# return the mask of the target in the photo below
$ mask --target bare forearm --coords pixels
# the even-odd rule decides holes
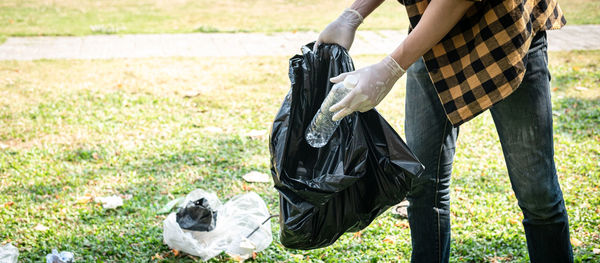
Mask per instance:
[[[432,0],[427,7],[424,13],[416,27],[411,32],[403,42],[394,50],[390,56],[404,69],[406,69],[419,58],[434,46],[451,30],[464,15],[474,2],[463,0]]]
[[[358,11],[363,18],[365,18],[383,2],[385,0],[357,0],[351,5],[350,9],[352,9]]]

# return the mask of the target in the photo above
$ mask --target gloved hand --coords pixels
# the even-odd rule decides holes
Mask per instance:
[[[338,83],[342,81],[347,77],[353,75],[358,79],[356,86],[341,101],[330,107],[329,111],[337,113],[332,117],[333,122],[339,120],[355,111],[365,112],[373,108],[381,102],[383,98],[387,95],[395,83],[406,71],[391,57],[387,56],[380,62],[360,69],[355,71],[344,73],[330,79],[331,82]]]
[[[312,51],[316,51],[319,45],[323,43],[334,43],[340,45],[349,50],[351,46],[354,39],[355,33],[358,27],[362,22],[363,18],[358,11],[351,9],[346,9],[336,20],[332,22],[320,33]]]

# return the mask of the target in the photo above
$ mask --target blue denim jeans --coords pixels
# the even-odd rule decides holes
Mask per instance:
[[[527,69],[522,83],[518,89],[507,98],[492,107],[491,112],[498,133],[512,186],[524,215],[523,223],[531,262],[573,262],[573,257],[569,236],[568,219],[561,190],[557,178],[554,159],[551,101],[549,88],[550,74],[548,70],[545,32],[540,32],[535,37],[528,54]],[[452,126],[446,116],[422,60],[411,66],[407,72],[406,115],[405,123],[407,144],[425,166],[426,170],[419,178],[414,179],[407,197],[410,203],[408,213],[412,239],[412,262],[449,262],[451,236],[450,225],[450,180],[456,141],[460,129]]]

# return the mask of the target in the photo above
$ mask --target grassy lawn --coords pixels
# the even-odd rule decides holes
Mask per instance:
[[[278,194],[271,184],[245,184],[240,176],[250,171],[269,172],[268,137],[253,139],[245,135],[252,130],[267,130],[289,87],[286,57],[260,57],[256,58],[187,58],[96,60],[45,60],[29,62],[0,62],[0,227],[0,243],[11,242],[19,248],[21,262],[39,262],[54,248],[75,252],[77,262],[193,262],[194,258],[184,255],[175,256],[162,241],[162,221],[166,217],[156,213],[167,202],[197,188],[215,191],[223,201],[239,193],[255,191],[264,199],[273,213],[278,213]],[[569,211],[575,256],[578,261],[600,262],[600,197],[598,193],[600,182],[600,51],[551,53],[557,170]],[[509,183],[497,136],[490,115],[486,113],[461,127],[452,185],[453,262],[527,262],[527,252],[521,223],[522,217]],[[274,242],[266,251],[259,253],[256,262],[373,262],[408,261],[410,253],[410,236],[407,221],[386,212],[359,235],[347,234],[331,247],[310,251],[287,250],[278,243],[278,224],[273,220]],[[403,134],[404,90],[400,82],[378,110]],[[113,194],[131,195],[122,208],[106,210],[89,198]],[[354,58],[358,66],[377,61],[377,55]],[[235,262],[223,253],[210,262]],[[199,96],[186,97],[191,92]]]
[[[69,35],[144,33],[232,32],[320,31],[331,21],[337,17],[342,10],[350,5],[353,1],[325,1],[305,0],[295,1],[273,0],[248,0],[244,1],[226,0],[215,1],[201,0],[196,1],[186,0],[167,1],[161,0],[115,0],[103,1],[81,0],[2,0],[0,4],[0,42],[3,36]],[[367,19],[360,29],[406,29],[408,24],[404,8],[396,1],[388,0]],[[560,2],[570,24],[600,24],[600,2],[593,0],[564,0]]]
[[[592,0],[558,0],[561,7],[564,12],[569,25],[588,24],[600,24],[600,1]]]
[[[340,1],[317,1],[249,0],[245,1],[223,0],[217,2],[205,0],[195,1],[186,0],[168,1],[147,0],[135,1],[131,0],[113,1],[71,0],[51,1],[29,0],[3,0],[0,4],[0,34],[13,36],[34,35],[79,35],[117,33],[178,33],[201,32],[265,32],[321,30],[351,4],[350,0]],[[387,1],[373,14],[360,29],[406,29],[408,24],[404,8],[396,1]]]

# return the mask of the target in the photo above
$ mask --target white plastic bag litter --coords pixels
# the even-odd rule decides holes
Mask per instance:
[[[163,237],[165,242],[169,247],[207,260],[218,255],[223,251],[233,257],[247,259],[256,251],[261,251],[267,248],[272,241],[271,225],[269,220],[270,214],[264,202],[257,194],[252,192],[235,196],[222,206],[220,202],[214,193],[210,193],[197,189],[188,194],[181,206],[185,206],[189,201],[194,201],[203,198],[207,199],[212,209],[217,211],[216,225],[214,230],[208,232],[192,231],[181,229],[176,221],[176,213],[172,213],[165,219]],[[252,233],[257,228],[259,229]]]
[[[18,249],[11,244],[9,243],[4,245],[0,246],[0,263],[16,263],[19,255]]]
[[[46,263],[73,263],[74,259],[74,255],[72,252],[64,251],[63,251],[59,253],[57,249],[52,249],[52,253],[47,255],[46,258]]]
[[[115,209],[123,205],[123,199],[119,196],[114,195],[112,196],[101,197],[97,197],[94,199],[98,202],[102,203],[104,209]]]

